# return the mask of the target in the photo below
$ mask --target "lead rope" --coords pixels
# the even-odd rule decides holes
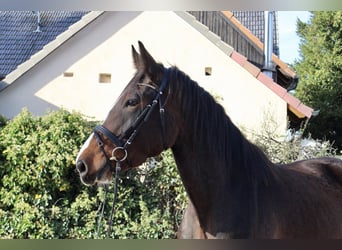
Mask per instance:
[[[106,205],[107,201],[108,187],[106,184],[104,187],[105,191],[105,195],[104,200],[100,205],[101,209],[101,211],[100,215],[98,219],[98,223],[96,235],[96,239],[99,239],[99,235],[100,231],[101,223],[104,213],[104,209]]]
[[[110,216],[107,222],[107,238],[108,238],[111,232],[113,221],[113,217],[115,210],[115,205],[117,198],[118,185],[119,179],[119,173],[121,170],[121,162],[119,159],[116,163],[115,175],[114,192],[114,196],[111,211]]]
[[[108,238],[110,235],[112,227],[113,222],[113,218],[115,210],[115,204],[117,199],[117,195],[119,178],[119,173],[121,170],[121,161],[117,161],[116,164],[115,174],[114,185],[114,195],[111,210],[110,216],[107,222],[107,232],[106,237]],[[98,221],[98,223],[96,235],[96,239],[99,239],[101,223],[103,218],[104,213],[104,209],[107,203],[108,191],[108,187],[106,184],[104,187],[105,191],[105,195],[104,200],[100,206],[102,206],[101,208],[101,212]]]

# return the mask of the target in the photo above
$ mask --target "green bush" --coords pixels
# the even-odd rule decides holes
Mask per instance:
[[[75,169],[75,158],[81,146],[93,129],[95,122],[87,121],[82,115],[61,110],[50,113],[43,117],[35,117],[25,109],[16,117],[10,121],[4,119],[0,131],[0,238],[63,238],[78,239],[95,238],[101,203],[104,199],[104,192],[103,188],[87,187],[81,184],[78,173]],[[158,157],[150,159],[141,167],[131,171],[120,180],[111,237],[123,239],[128,238],[147,239],[174,238],[186,204],[187,198],[170,149]],[[299,153],[297,141],[280,143],[272,132],[266,129],[264,134],[257,137],[256,141],[266,152],[274,162],[289,162],[303,157]],[[108,202],[105,208],[105,213],[101,223],[101,232],[98,238],[104,238],[106,231],[106,221],[109,217],[112,198],[111,192],[108,197]],[[325,148],[314,148],[309,156],[332,154],[329,145]],[[108,189],[113,189],[113,183]]]
[[[6,125],[8,121],[8,119],[1,115],[0,116],[0,129]]]
[[[57,211],[62,211],[78,201],[76,199],[83,188],[75,171],[75,159],[79,146],[90,132],[90,126],[81,116],[76,114],[72,115],[65,111],[54,112],[44,117],[34,117],[27,110],[23,110],[20,114],[7,124],[0,132],[1,151],[0,174],[2,181],[0,187],[0,237],[5,238],[56,238],[68,236],[67,223],[71,222],[73,217],[67,218],[67,215],[59,216]]]
[[[50,113],[43,117],[35,117],[25,109],[19,115],[9,122],[5,122],[0,132],[0,175],[1,179],[0,188],[0,238],[94,238],[97,226],[98,210],[105,192],[100,188],[83,186],[75,169],[75,159],[80,147],[90,133],[95,124],[86,120],[80,114],[70,113],[64,110]],[[147,167],[133,171],[127,176],[120,180],[118,201],[116,207],[112,237],[119,238],[170,238],[174,237],[175,228],[180,219],[185,200],[185,194],[170,152],[166,152],[155,164],[155,168]],[[109,217],[110,203],[105,210],[105,218]],[[104,237],[104,230],[100,237]]]
[[[171,151],[168,150],[155,159],[149,159],[143,166],[132,171],[126,177],[121,178],[118,190],[118,198],[115,209],[112,238],[127,239],[151,239],[174,238],[179,224],[187,201],[186,194],[176,168]],[[103,228],[101,237],[104,237],[106,228],[104,227],[106,223],[104,218],[102,222]],[[107,208],[110,208],[112,199],[110,200]],[[109,209],[107,209],[107,219],[109,216]]]

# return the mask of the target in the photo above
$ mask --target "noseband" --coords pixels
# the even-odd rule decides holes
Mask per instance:
[[[127,160],[129,165],[127,149],[136,137],[141,129],[144,123],[148,121],[157,104],[159,103],[159,110],[161,125],[161,129],[162,141],[164,150],[167,149],[165,134],[166,134],[164,108],[166,102],[162,103],[161,97],[166,86],[169,70],[164,67],[164,76],[161,84],[158,90],[154,87],[148,84],[139,84],[145,86],[150,87],[157,92],[151,103],[144,108],[131,126],[123,133],[119,137],[102,125],[96,126],[93,131],[99,147],[106,159],[106,163],[104,165],[99,171],[100,176],[109,166],[110,171],[115,172],[114,197],[110,217],[107,223],[108,224],[107,233],[107,237],[110,235],[115,204],[117,196],[117,191],[118,177],[121,170],[121,163]],[[108,156],[104,148],[104,144],[101,138],[100,133],[112,142],[111,143],[115,146],[111,153],[111,157]],[[98,238],[100,225],[102,218],[106,201],[106,197],[103,204],[102,203],[101,215],[98,222],[97,236]],[[112,161],[116,162],[114,170]],[[107,194],[107,187],[105,190],[105,197]]]

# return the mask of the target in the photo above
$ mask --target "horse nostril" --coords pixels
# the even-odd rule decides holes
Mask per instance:
[[[85,175],[87,173],[88,169],[88,168],[84,161],[83,160],[79,160],[76,164],[76,167],[78,171],[80,174],[81,175]]]

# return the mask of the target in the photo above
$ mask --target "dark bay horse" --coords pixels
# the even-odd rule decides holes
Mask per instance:
[[[213,97],[176,67],[165,68],[154,60],[140,41],[138,53],[132,45],[133,60],[136,68],[136,73],[123,91],[102,125],[97,126],[78,154],[76,163],[82,182],[87,185],[110,182],[116,163],[120,163],[119,172],[141,165],[149,157],[156,156],[166,149],[171,148],[182,180],[190,200],[178,233],[178,238],[342,238],[342,161],[334,158],[321,158],[296,162],[286,165],[277,165],[271,162],[259,148],[247,140],[233,123]]]

